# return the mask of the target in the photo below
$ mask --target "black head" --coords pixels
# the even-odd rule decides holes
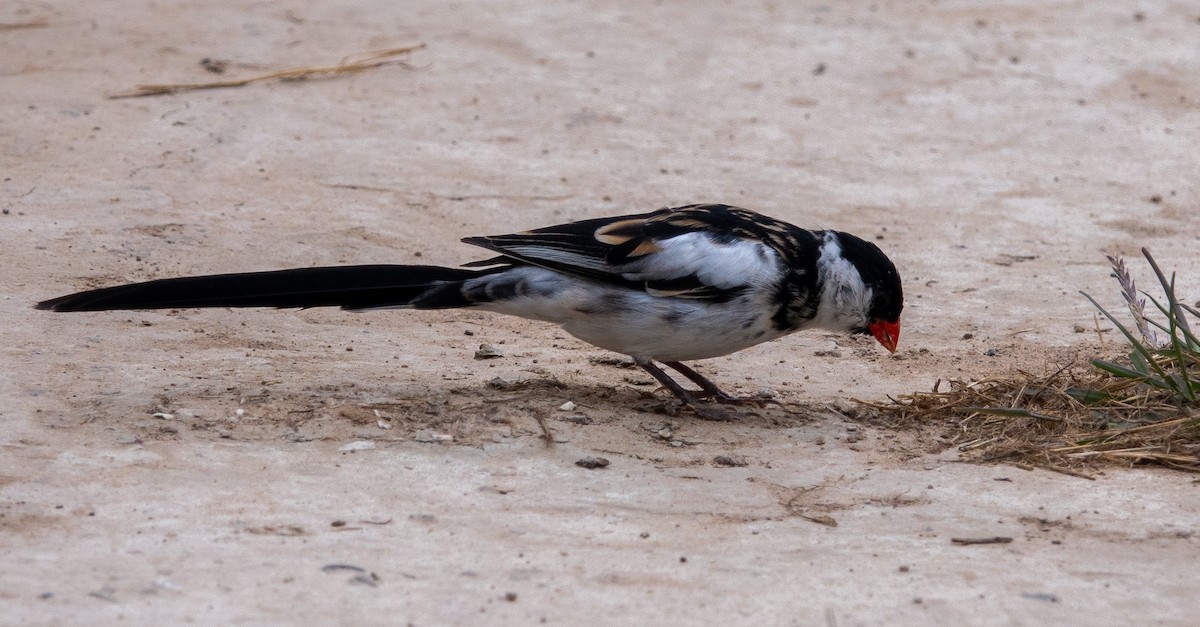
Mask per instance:
[[[899,321],[903,305],[903,291],[900,276],[894,264],[876,245],[850,234],[839,232],[838,236],[843,257],[857,268],[865,286],[872,290],[872,299],[868,313],[868,323],[865,327],[853,329],[853,333],[872,334],[889,350],[894,351],[899,334]]]

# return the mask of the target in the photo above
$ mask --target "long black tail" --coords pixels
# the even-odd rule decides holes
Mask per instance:
[[[362,265],[355,266],[321,267],[163,279],[90,290],[39,302],[35,308],[60,312],[207,307],[260,307],[297,308],[335,306],[350,310],[407,306],[424,309],[461,307],[471,305],[460,289],[464,280],[500,271],[506,268],[493,268],[480,270],[408,265]]]

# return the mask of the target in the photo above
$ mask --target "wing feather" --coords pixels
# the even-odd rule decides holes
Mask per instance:
[[[724,302],[739,295],[755,284],[777,283],[785,237],[796,237],[790,231],[808,232],[750,211],[722,205],[690,205],[648,213],[586,220],[512,234],[465,238],[464,242],[486,248],[502,256],[471,265],[522,263],[644,291],[652,296],[682,298]]]

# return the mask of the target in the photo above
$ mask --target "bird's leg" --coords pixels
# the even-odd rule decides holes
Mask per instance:
[[[667,366],[680,373],[700,387],[702,391],[701,398],[711,398],[719,403],[728,404],[746,404],[758,407],[768,404],[776,404],[782,406],[780,402],[773,399],[762,399],[735,397],[723,391],[713,382],[688,366],[680,362],[662,362]]]
[[[693,369],[680,362],[663,362],[663,364],[675,370],[699,386],[703,392],[702,397],[711,397],[719,401],[724,400],[730,400],[736,398],[721,390],[716,384]]]
[[[727,413],[705,409],[701,405],[701,397],[695,393],[682,387],[661,369],[648,360],[635,358],[635,363],[646,371],[685,405],[692,407],[699,417],[711,420],[728,420],[732,418]],[[667,365],[677,370],[679,369],[667,362]],[[715,389],[713,383],[705,381]]]

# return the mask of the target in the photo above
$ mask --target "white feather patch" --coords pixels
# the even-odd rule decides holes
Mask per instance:
[[[511,253],[531,259],[540,260],[572,267],[604,271],[613,271],[612,267],[602,260],[562,250],[538,246],[523,246],[518,245],[506,247]]]
[[[625,265],[621,269],[623,278],[635,281],[667,280],[692,275],[697,276],[703,284],[724,289],[750,285],[765,285],[774,282],[778,275],[780,262],[776,253],[765,244],[747,240],[736,240],[727,244],[717,242],[704,233],[689,233],[658,242],[661,251]]]

